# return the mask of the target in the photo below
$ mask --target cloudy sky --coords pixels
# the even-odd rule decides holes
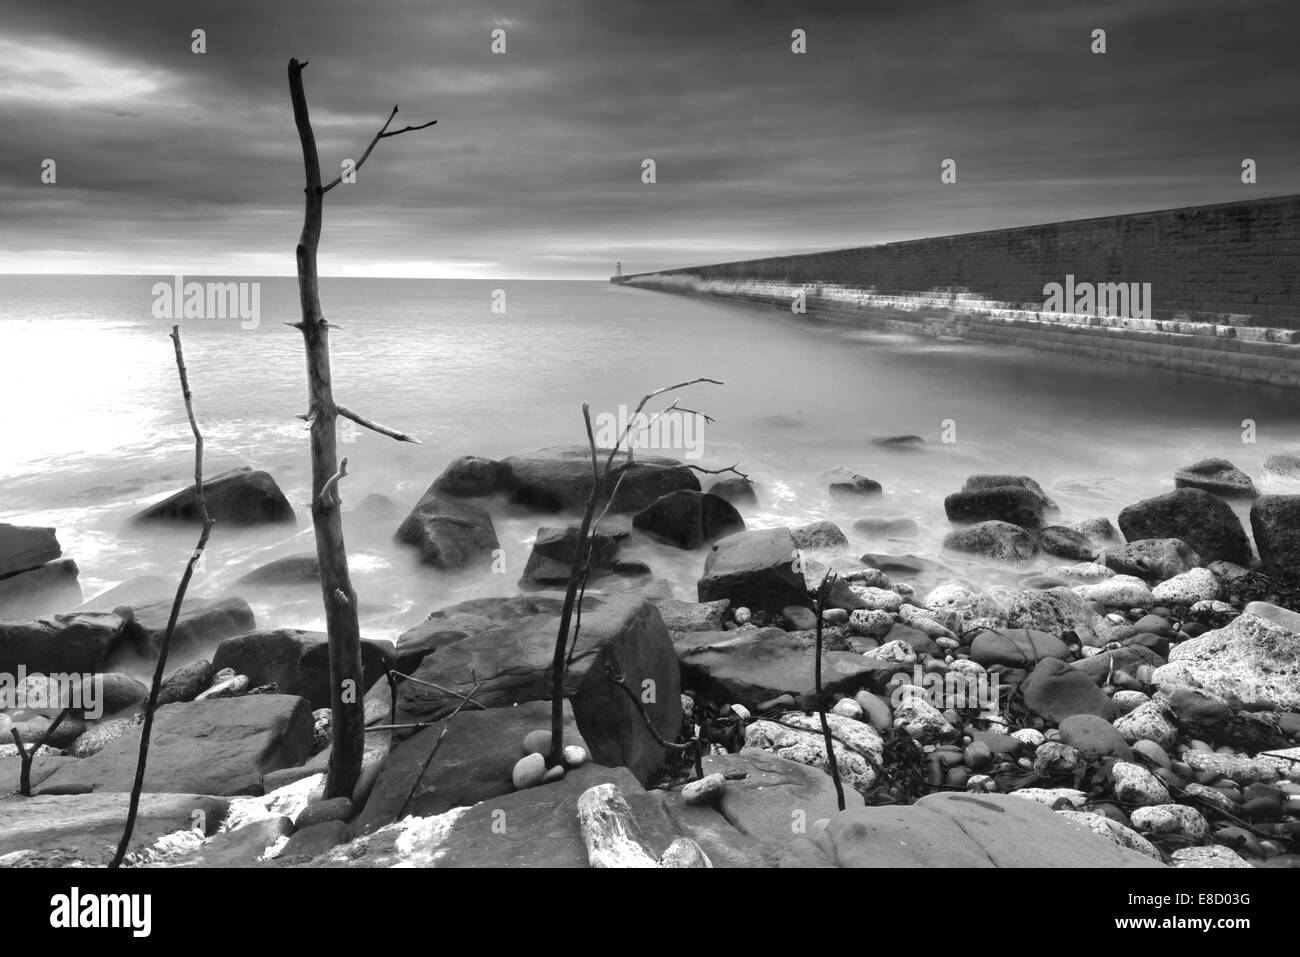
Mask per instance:
[[[315,0],[310,2],[131,0],[0,0],[0,271],[290,275],[301,216],[302,165],[285,81],[288,58],[308,59],[307,93],[327,178],[360,153],[395,102],[405,124],[437,119],[437,127],[383,141],[353,183],[327,195],[320,269],[327,275],[602,278],[618,259],[634,271],[1300,191],[1300,66],[1294,48],[1300,13],[1294,0],[1110,0],[1088,3],[1006,0],[708,0]],[[1257,160],[1259,184],[1241,185],[1240,163]],[[940,163],[957,161],[957,184],[940,183]],[[807,54],[791,53],[791,30],[806,30]],[[206,30],[207,53],[191,54],[191,31]],[[57,161],[57,184],[40,183],[45,158]],[[1095,28],[1106,29],[1106,54],[1089,52]],[[656,160],[657,183],[640,181],[645,158]],[[492,54],[490,33],[505,30],[506,53]]]

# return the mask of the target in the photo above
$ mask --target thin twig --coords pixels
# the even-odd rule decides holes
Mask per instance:
[[[658,731],[640,699],[637,695],[626,683],[625,677],[614,669],[612,665],[606,664],[605,668],[606,674],[610,681],[624,691],[637,709],[644,722],[646,727],[659,745],[667,749],[685,752],[696,748],[695,740],[685,743],[667,742]]]
[[[819,587],[812,596],[816,603],[815,693],[815,697],[827,755],[828,768],[835,786],[839,810],[844,811],[846,806],[844,793],[833,745],[833,740],[825,708],[822,685],[823,614],[826,601],[837,576],[831,572],[824,578]]]
[[[401,442],[405,442],[417,444],[422,444],[419,439],[407,434],[382,425],[368,418],[336,404],[335,409],[337,414],[354,422],[363,427]]]
[[[421,130],[436,124],[435,120],[416,126],[407,126],[398,130],[388,131],[388,127],[398,112],[398,106],[395,105],[380,131],[374,136],[359,160],[353,168],[354,173],[358,171],[381,139],[396,136],[408,132]],[[320,190],[322,194],[328,192],[342,182],[342,174]],[[306,62],[301,65],[305,66]]]
[[[38,751],[45,746],[63,720],[71,712],[71,705],[62,709],[53,721],[28,751],[23,744],[18,728],[11,728],[12,735],[19,752],[21,766],[20,773],[20,794],[25,797],[31,797],[30,771],[33,761]]]
[[[203,439],[195,418],[178,325],[174,325],[170,337],[173,341],[176,364],[188,419],[195,439],[195,497],[202,522],[202,528],[196,545],[187,562],[176,592],[160,647],[142,727],[136,772],[131,792],[126,823],[123,834],[110,868],[120,867],[126,854],[134,828],[144,783],[149,742],[170,646],[181,610],[182,604],[196,565],[205,549],[214,521],[209,515],[204,494],[202,473]]]

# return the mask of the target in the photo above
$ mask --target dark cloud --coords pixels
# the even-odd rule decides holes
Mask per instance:
[[[382,142],[355,184],[329,194],[321,267],[327,273],[600,277],[617,258],[634,270],[1162,207],[1300,191],[1300,146],[1294,106],[1300,86],[1292,42],[1299,18],[1289,0],[1224,4],[1210,0],[1108,0],[1087,5],[989,0],[865,3],[544,0],[267,3],[74,0],[8,10],[0,50],[0,267],[6,270],[289,273],[300,217],[301,161],[288,103],[285,70],[290,55],[311,60],[305,81],[324,164],[357,156],[395,101],[405,123],[437,118],[438,127]],[[949,156],[958,162],[958,185],[940,185],[938,163]],[[50,156],[58,162],[58,185],[39,185],[40,162]],[[1259,186],[1239,184],[1243,157],[1259,161]],[[808,54],[789,53],[793,28],[807,30]],[[490,53],[489,30],[506,30],[508,53]],[[1107,54],[1089,53],[1092,29],[1107,30]],[[206,29],[208,53],[190,54],[190,32]],[[657,162],[658,184],[641,184],[641,161]]]

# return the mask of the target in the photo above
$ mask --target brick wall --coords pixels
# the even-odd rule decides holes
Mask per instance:
[[[634,286],[655,275],[692,275],[701,279],[771,280],[796,284],[829,283],[873,289],[879,293],[914,293],[942,289],[965,289],[978,298],[1031,309],[1041,308],[1045,283],[1064,281],[1067,272],[1083,282],[1151,282],[1154,318],[1300,329],[1300,199],[1299,195],[1236,203],[1140,213],[910,241],[809,254],[719,264],[627,277]]]
[[[711,265],[621,277],[624,284],[670,292],[706,295],[788,310],[800,294],[809,315],[846,321],[881,324],[914,332],[1057,351],[1089,358],[1133,362],[1204,376],[1293,389],[1300,387],[1300,195],[1254,201],[1133,214],[816,253]],[[1068,273],[1078,282],[1151,283],[1151,315],[1129,317],[1044,312],[1044,284],[1063,283]]]

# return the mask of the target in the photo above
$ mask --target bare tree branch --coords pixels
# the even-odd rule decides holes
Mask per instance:
[[[435,120],[416,126],[407,126],[399,130],[388,131],[388,127],[398,112],[398,106],[395,105],[379,132],[373,137],[360,159],[353,168],[354,172],[358,171],[381,139],[396,136],[408,132],[421,130],[436,124]],[[319,190],[322,194],[327,192],[342,182],[341,175]]]
[[[203,487],[202,467],[203,455],[203,439],[195,418],[178,326],[174,325],[170,337],[173,341],[175,358],[187,415],[195,441],[195,497],[202,523],[202,528],[195,548],[188,559],[174,598],[165,631],[160,646],[141,732],[136,772],[130,796],[127,820],[117,851],[109,867],[114,868],[120,867],[127,851],[135,824],[144,782],[151,731],[170,646],[185,596],[196,565],[202,555],[215,522],[208,513]]]
[[[344,407],[335,405],[337,414],[373,431],[401,442],[407,442],[417,444],[422,444],[419,439],[407,434],[382,425]]]

